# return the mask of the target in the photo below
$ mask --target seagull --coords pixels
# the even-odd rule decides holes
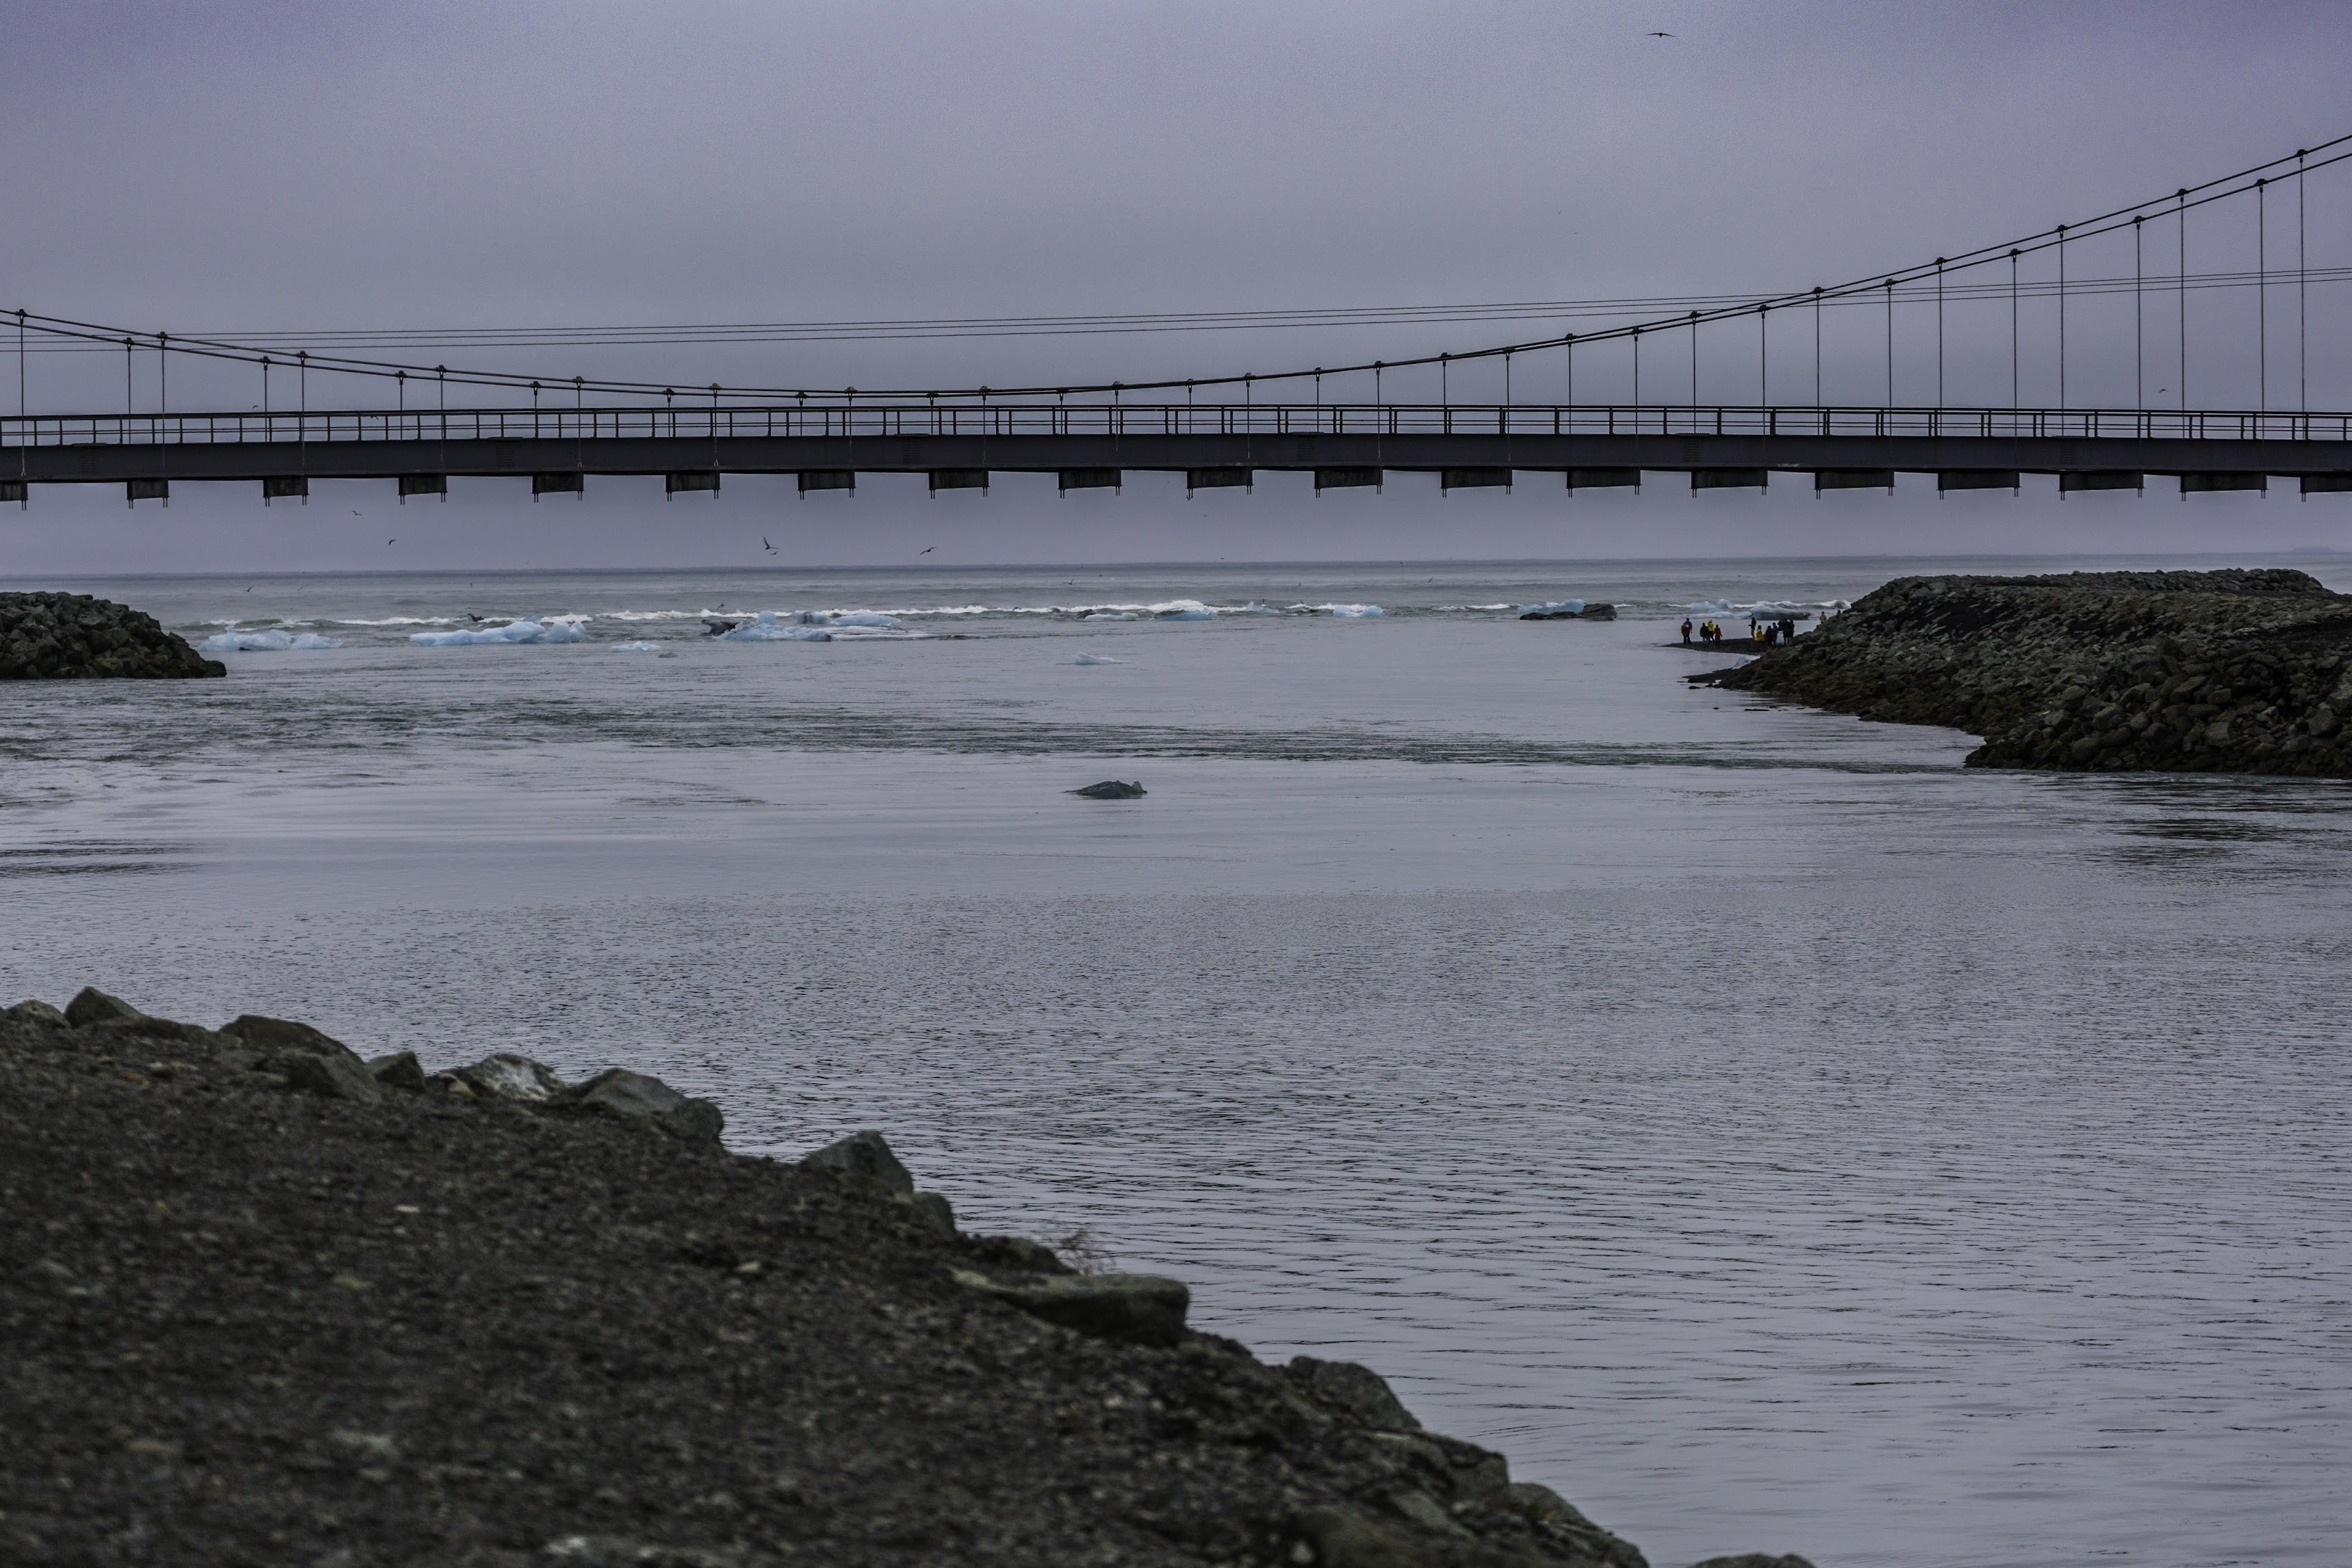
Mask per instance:
[[[1658,38],[1670,38],[1677,36],[1669,32],[1660,31],[1652,31],[1644,36]]]
[[[396,538],[387,538],[387,546],[392,545],[396,543]]]
[[[775,549],[766,537],[762,535],[762,541],[763,549],[769,553],[776,553]]]
[[[925,547],[922,550],[919,551],[919,554],[930,553],[935,547]]]

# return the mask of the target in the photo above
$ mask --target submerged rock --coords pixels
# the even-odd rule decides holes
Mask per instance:
[[[1948,726],[1985,737],[1967,764],[2063,770],[2167,770],[2352,777],[2352,748],[2341,720],[2352,708],[2352,596],[2336,594],[2302,571],[2233,570],[1999,577],[1903,578],[1888,583],[1807,636],[1739,665],[1691,677],[1695,682],[1765,694],[1871,719]]]
[[[166,678],[225,676],[226,665],[203,656],[182,638],[163,629],[152,616],[116,602],[84,595],[52,592],[0,592],[0,679],[74,678]]]
[[[1139,781],[1128,782],[1112,779],[1066,791],[1079,797],[1095,800],[1126,800],[1144,797],[1147,792]]]

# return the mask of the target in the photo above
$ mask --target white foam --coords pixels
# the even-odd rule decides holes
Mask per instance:
[[[1218,618],[1218,612],[1195,600],[1171,601],[1163,605],[1150,607],[1156,619],[1166,621],[1187,622],[1201,622],[1213,621]]]
[[[410,633],[410,642],[420,646],[454,646],[505,643],[521,644],[575,643],[590,640],[583,625],[584,615],[520,619],[500,627],[470,628],[443,632]]]
[[[1254,600],[1245,604],[1235,608],[1226,608],[1223,613],[1265,616],[1280,616],[1286,613],[1285,610]]]
[[[1122,664],[1125,661],[1117,658],[1080,653],[1072,660],[1073,664],[1083,666]]]
[[[635,641],[610,644],[611,651],[638,653],[661,652],[661,644],[648,641]]]
[[[211,653],[230,652],[271,652],[291,650],[312,651],[333,649],[341,646],[340,640],[308,632],[297,634],[276,629],[245,632],[231,629],[206,639],[199,646],[201,651]]]
[[[1088,622],[1134,622],[1139,618],[1135,612],[1104,612],[1098,611],[1086,614],[1083,619]]]
[[[1375,604],[1329,603],[1304,607],[1313,612],[1327,613],[1341,619],[1379,618],[1384,614],[1383,608]]]

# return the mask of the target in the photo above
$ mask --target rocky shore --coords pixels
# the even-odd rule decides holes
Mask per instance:
[[[1984,737],[1968,765],[2068,770],[2158,770],[2352,777],[2352,596],[2333,593],[2305,573],[2281,569],[2005,577],[1910,577],[1887,583],[1812,632],[1741,665],[1689,677],[1696,683],[1759,693],[1872,719],[1947,726]]]
[[[961,1234],[945,1198],[919,1192],[878,1134],[857,1134],[793,1164],[727,1153],[719,1109],[625,1070],[572,1083],[518,1055],[435,1071],[405,1051],[369,1061],[308,1026],[249,1015],[214,1030],[156,1019],[91,989],[62,1010],[28,1001],[0,1015],[0,1561],[28,1564],[615,1565],[744,1568],[771,1564],[1279,1564],[1300,1568],[1645,1568],[1643,1554],[1541,1486],[1512,1482],[1504,1457],[1422,1428],[1372,1371],[1302,1357],[1278,1367],[1188,1323],[1186,1287],[1159,1277],[1080,1272],[1034,1240]],[[1717,1568],[1804,1568],[1801,1559],[1748,1556]]]
[[[162,678],[225,676],[224,664],[203,656],[181,637],[163,629],[152,616],[115,602],[86,595],[54,592],[0,592],[0,679],[110,678]]]

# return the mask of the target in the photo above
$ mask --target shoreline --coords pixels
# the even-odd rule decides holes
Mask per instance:
[[[1423,1429],[1371,1370],[1301,1356],[1279,1369],[1186,1322],[1186,1287],[1154,1276],[1081,1273],[1034,1240],[963,1235],[944,1198],[920,1192],[878,1134],[855,1134],[794,1164],[726,1152],[719,1108],[621,1069],[573,1084],[516,1055],[433,1071],[408,1051],[367,1061],[307,1025],[247,1016],[214,1030],[157,1019],[89,989],[63,1011],[29,1002],[0,1013],[0,1176],[13,1268],[0,1299],[14,1358],[0,1422],[23,1439],[0,1449],[0,1541],[25,1563],[91,1562],[135,1538],[140,1562],[621,1563],[743,1568],[779,1563],[1134,1563],[1500,1568],[1543,1563],[1648,1568],[1641,1553],[1541,1486],[1512,1482],[1503,1456]],[[1805,1568],[1801,1559],[1748,1556],[1717,1568]]]

